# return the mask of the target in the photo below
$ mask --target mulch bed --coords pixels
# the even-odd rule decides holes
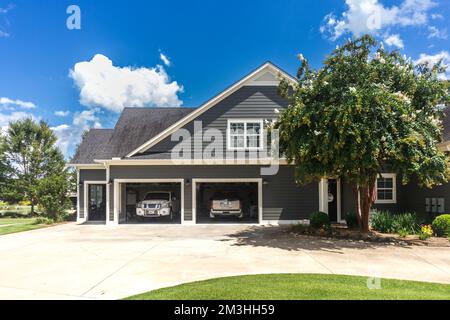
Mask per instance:
[[[441,247],[450,247],[450,240],[445,237],[432,237],[426,240],[420,240],[417,235],[409,235],[403,238],[396,234],[386,234],[375,231],[371,231],[367,234],[362,234],[357,230],[349,229],[344,225],[332,225],[332,234],[328,233],[322,230],[314,231],[309,230],[307,233],[300,233],[293,229],[290,229],[290,233],[296,235],[305,235],[313,237],[333,239],[339,239],[357,241],[363,242],[380,243],[405,246],[405,245],[416,246]]]

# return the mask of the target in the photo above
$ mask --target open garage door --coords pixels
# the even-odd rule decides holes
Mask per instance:
[[[120,202],[121,208],[119,216],[120,223],[139,223],[152,224],[156,223],[165,224],[170,223],[177,224],[181,224],[182,200],[182,187],[181,183],[159,182],[150,183],[130,182],[120,184]]]
[[[259,182],[202,182],[200,181],[195,183],[195,207],[196,221],[198,224],[207,223],[259,223],[260,198],[259,186]]]

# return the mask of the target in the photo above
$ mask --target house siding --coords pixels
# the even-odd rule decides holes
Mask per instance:
[[[277,175],[273,176],[261,177],[267,180],[268,184],[263,185],[263,220],[294,220],[307,219],[312,212],[318,210],[319,202],[318,185],[315,183],[305,186],[299,187],[294,180],[294,171],[292,166],[281,166]],[[196,179],[255,178],[260,178],[260,166],[245,166],[130,166],[110,166],[110,175],[111,179],[185,179],[189,179],[191,183],[184,185],[184,207],[185,221],[192,221],[192,183],[192,179]],[[113,208],[114,204],[114,200],[112,196],[110,199],[110,207]]]
[[[244,86],[196,118],[195,121],[202,121],[203,132],[209,129],[215,129],[221,131],[223,135],[223,150],[226,151],[226,143],[228,119],[264,119],[271,120],[276,119],[278,115],[274,110],[276,109],[283,110],[287,105],[287,101],[279,96],[277,92],[278,88],[275,86]],[[146,153],[166,153],[171,151],[180,141],[171,141],[171,137],[169,136],[149,149]],[[198,138],[194,136],[194,120],[181,128],[188,130],[193,138],[191,142],[193,152],[194,154],[193,141]],[[198,145],[202,145],[202,151],[211,143],[210,137],[206,134],[201,141],[197,139]]]
[[[84,181],[105,181],[106,179],[106,170],[104,169],[80,169],[79,176],[79,186],[78,184],[79,192],[79,216],[80,220],[85,218],[84,201]]]

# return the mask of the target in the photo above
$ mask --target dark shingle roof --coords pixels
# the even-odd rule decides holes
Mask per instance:
[[[111,140],[110,157],[123,157],[143,144],[194,110],[191,108],[125,108],[122,113],[115,127]]]
[[[114,157],[123,157],[143,144],[187,115],[195,109],[192,108],[125,108],[122,113],[114,129],[107,129],[101,130],[92,128],[82,142],[71,162],[75,164],[92,164],[94,159],[103,160],[110,159]]]
[[[107,153],[108,144],[113,133],[113,129],[91,129],[84,137],[70,163],[77,164],[89,164],[94,163],[94,159],[102,159],[103,155]]]

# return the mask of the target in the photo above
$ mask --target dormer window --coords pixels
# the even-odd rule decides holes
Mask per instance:
[[[233,150],[263,150],[263,120],[259,119],[238,119],[234,120],[229,119],[228,122],[228,130],[227,141],[228,149]]]

